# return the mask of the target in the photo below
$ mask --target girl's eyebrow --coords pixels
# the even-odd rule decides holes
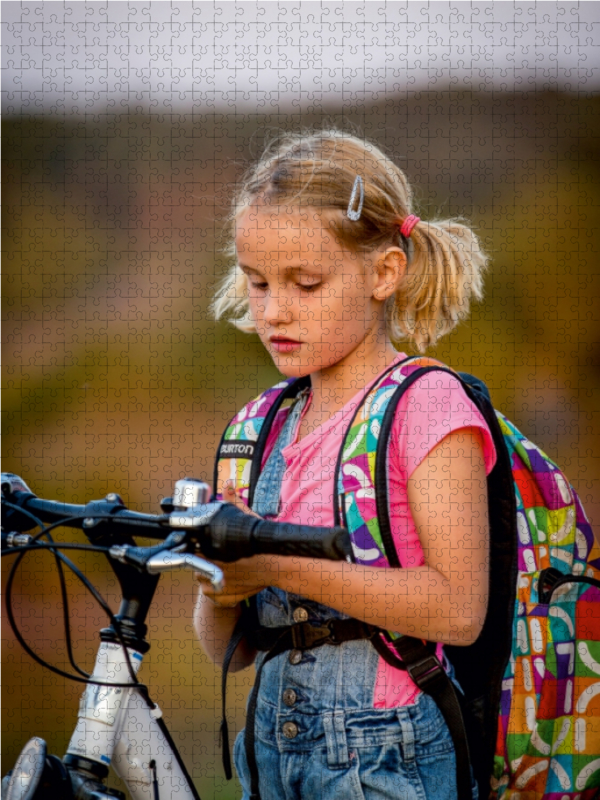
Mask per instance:
[[[312,276],[316,275],[321,274],[319,270],[311,269],[306,266],[295,266],[284,268],[284,274],[292,274],[302,272]],[[257,269],[238,262],[238,265],[242,271],[246,273],[250,272],[259,275],[263,274]]]

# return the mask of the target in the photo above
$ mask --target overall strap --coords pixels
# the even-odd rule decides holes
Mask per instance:
[[[276,490],[281,487],[286,466],[282,451],[291,441],[298,422],[306,405],[309,389],[305,388],[297,396],[289,412],[273,448],[255,484],[253,484],[252,510],[262,517],[275,517],[279,514],[280,498],[281,491]]]

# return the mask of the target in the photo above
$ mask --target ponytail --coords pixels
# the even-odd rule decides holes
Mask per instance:
[[[488,260],[474,231],[454,219],[435,222],[419,221],[410,234],[409,258],[406,273],[395,293],[388,299],[388,328],[392,340],[411,339],[420,352],[435,344],[439,338],[453,329],[469,312],[471,298],[481,300],[483,293],[483,274]]]

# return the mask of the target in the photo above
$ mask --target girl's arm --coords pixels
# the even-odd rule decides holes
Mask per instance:
[[[235,606],[219,606],[199,589],[194,614],[194,629],[205,651],[213,663],[220,666],[223,662],[227,645],[237,621],[241,614],[241,606],[238,602]],[[230,671],[235,672],[248,666],[254,662],[256,651],[248,646],[244,638],[237,648],[230,665]]]
[[[482,445],[477,429],[456,430],[440,442],[417,468],[409,480],[408,489],[409,504],[424,552],[425,566],[408,569],[382,569],[353,564],[295,557],[259,556],[220,566],[224,569],[229,600],[245,598],[259,586],[270,585],[298,594],[385,629],[429,640],[450,644],[467,645],[475,641],[482,628],[487,607],[489,574],[488,565],[489,536],[486,476]]]
[[[212,586],[197,573],[199,588],[193,619],[195,632],[212,662],[220,666],[223,662],[227,646],[237,621],[242,613],[241,598],[229,595],[227,586],[217,595],[211,591]],[[237,647],[229,668],[233,672],[241,670],[254,662],[257,651],[250,647],[244,638]],[[258,516],[237,496],[233,485],[227,483],[223,489],[223,499],[253,516]],[[265,587],[255,587],[254,594]]]

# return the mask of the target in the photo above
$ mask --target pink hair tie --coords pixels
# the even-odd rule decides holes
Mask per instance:
[[[408,215],[404,220],[400,228],[400,233],[407,239],[416,225],[420,222],[420,218],[415,215]]]

